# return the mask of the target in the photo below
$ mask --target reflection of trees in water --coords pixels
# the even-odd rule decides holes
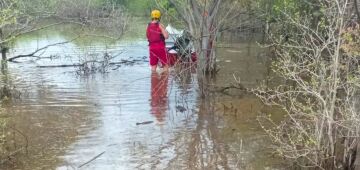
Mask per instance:
[[[270,165],[272,166],[273,160],[268,157],[268,153],[266,149],[267,141],[262,137],[263,133],[259,129],[256,120],[257,113],[261,111],[261,102],[256,99],[248,98],[235,101],[232,99],[215,96],[210,96],[205,100],[200,100],[198,104],[199,110],[194,112],[185,120],[181,130],[176,132],[173,140],[167,143],[171,143],[173,148],[175,157],[169,163],[169,169],[180,167],[184,169],[255,169],[264,168]],[[222,102],[228,101],[234,102],[234,108],[239,109],[239,115],[235,117],[231,109],[223,108]]]
[[[223,137],[223,133],[219,127],[221,120],[214,113],[215,107],[214,109],[213,101],[205,100],[202,100],[198,106],[199,110],[196,114],[193,109],[194,113],[185,120],[180,130],[176,132],[173,138],[167,142],[169,146],[161,148],[160,152],[164,152],[165,149],[170,149],[174,152],[174,156],[169,162],[167,166],[170,169],[176,168],[185,169],[229,169],[234,166],[235,163],[229,161],[229,150]]]
[[[8,129],[11,134],[8,139],[8,145],[9,153],[16,152],[18,153],[12,157],[12,161],[6,162],[8,166],[17,169],[29,168],[30,169],[34,168],[45,169],[52,169],[62,162],[61,158],[59,158],[63,153],[65,148],[75,141],[77,135],[84,133],[84,129],[79,129],[81,125],[89,124],[91,120],[89,118],[92,113],[83,108],[75,107],[64,107],[44,106],[40,107],[32,106],[14,106],[14,111],[6,110],[11,113],[11,117],[9,120],[8,125],[14,129]],[[15,164],[11,162],[15,160]]]
[[[214,114],[214,106],[210,100],[202,100],[199,109],[197,124],[195,129],[191,136],[188,150],[189,154],[189,168],[202,169],[230,169],[228,159],[227,157],[228,149],[225,145],[225,143],[220,136],[218,126],[218,122],[219,122]]]
[[[190,90],[196,86],[195,78],[193,73],[197,70],[194,65],[180,64],[175,66],[175,70],[174,81],[180,90],[179,94],[176,93],[175,105],[185,107],[187,111],[179,114],[185,114],[189,113],[184,121],[182,130],[178,131],[171,140],[167,142],[170,146],[160,148],[159,153],[164,152],[165,149],[173,148],[175,153],[174,158],[169,162],[168,167],[170,168],[201,169],[230,169],[229,162],[227,156],[228,149],[225,145],[225,143],[222,139],[221,132],[218,128],[219,122],[214,114],[215,109],[214,100],[210,97],[206,100],[201,100],[198,107],[199,111],[189,109],[189,103],[193,102],[189,94]]]
[[[7,62],[1,61],[1,74],[0,91],[0,100],[2,100],[6,98],[12,98],[13,95],[15,90],[12,85],[11,79],[10,79],[8,71],[8,67]]]
[[[1,114],[5,114],[6,118],[6,127],[3,134],[7,134],[5,141],[6,150],[0,154],[0,169],[53,169],[63,161],[59,158],[63,153],[65,148],[74,141],[76,136],[85,131],[91,131],[91,127],[84,129],[84,128],[79,131],[80,125],[90,124],[92,121],[89,116],[93,116],[94,112],[87,107],[78,107],[77,105],[83,104],[88,102],[84,97],[77,100],[84,103],[64,103],[66,96],[62,93],[54,92],[51,87],[44,84],[38,85],[32,85],[24,84],[14,81],[14,75],[9,73],[6,65],[2,65],[1,71],[1,87],[8,87],[19,86],[18,89],[25,90],[29,90],[28,96],[22,95],[22,100],[8,100],[7,104],[2,106],[3,110],[0,113],[0,119],[5,120]],[[14,92],[10,89],[10,98],[14,97]],[[39,82],[39,80],[34,81]]]
[[[192,63],[181,63],[183,64],[178,64],[174,67],[175,71],[174,79],[178,86],[182,91],[182,94],[187,94],[188,91],[191,87],[192,89],[194,84],[193,82],[193,78],[192,73],[195,73],[196,71],[195,65]]]
[[[151,158],[146,158],[139,160],[134,164],[140,164],[137,168],[170,169],[234,169],[241,168],[242,161],[241,148],[239,140],[241,140],[241,136],[233,136],[233,132],[230,127],[230,134],[228,126],[233,126],[237,127],[238,121],[229,121],[220,115],[215,113],[215,109],[218,111],[217,99],[209,94],[207,100],[198,100],[198,106],[194,106],[200,110],[191,108],[194,98],[191,90],[197,83],[192,81],[196,79],[196,75],[191,74],[191,70],[183,70],[179,68],[175,68],[176,76],[172,75],[174,79],[172,79],[179,91],[175,91],[175,106],[183,106],[187,110],[184,112],[177,112],[183,119],[179,122],[171,122],[164,125],[160,136],[149,145],[142,142],[136,145],[133,152],[137,153],[135,157],[146,157],[151,155]],[[155,79],[155,83],[152,79],[152,85],[156,84],[157,79]],[[163,130],[166,132],[163,135]]]

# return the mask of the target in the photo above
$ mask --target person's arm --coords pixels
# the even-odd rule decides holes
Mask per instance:
[[[168,39],[169,35],[168,33],[162,24],[160,24],[160,29],[165,39]]]

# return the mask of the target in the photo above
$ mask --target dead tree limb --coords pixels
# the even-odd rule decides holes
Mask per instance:
[[[49,65],[41,66],[37,66],[35,67],[42,68],[50,68],[65,67],[79,67],[84,65],[80,64],[64,64],[62,65]]]
[[[71,40],[57,43],[47,45],[41,48],[40,48],[29,54],[19,55],[9,58],[7,61],[12,62],[14,62],[15,59],[26,57],[35,57],[39,58],[39,56],[35,56],[35,54],[48,48],[54,46],[66,44],[71,42],[77,39],[78,38],[80,37],[77,37]]]
[[[80,168],[88,164],[96,159],[105,153],[105,151],[103,151],[103,152],[97,155],[88,161],[77,167]]]
[[[35,67],[42,68],[49,68],[66,67],[81,67],[87,65],[85,64],[94,63],[100,63],[100,64],[105,62],[106,61],[90,60],[82,63],[74,64],[70,64],[54,65],[47,65],[37,66]],[[136,59],[132,60],[126,60],[122,59],[121,61],[115,62],[110,62],[107,64],[111,65],[115,65],[126,64],[130,65],[145,61],[145,60]]]
[[[85,64],[94,63],[101,63],[105,61],[90,60],[83,63],[75,64],[69,64],[55,65],[51,65],[37,66],[35,67],[42,68],[49,68],[64,67],[81,67],[87,65]]]
[[[12,157],[17,154],[23,150],[24,150],[24,147],[22,147],[14,151],[7,155],[6,154],[6,158],[1,160],[0,161],[0,165],[1,165],[5,163],[11,159],[11,157]]]
[[[29,142],[28,138],[23,132],[18,129],[14,127],[9,127],[19,133],[22,137],[23,135],[23,139],[24,138],[26,143],[25,144],[25,148],[24,146],[26,153],[27,154],[28,154],[28,150]]]

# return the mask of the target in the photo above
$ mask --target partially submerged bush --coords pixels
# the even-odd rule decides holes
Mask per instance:
[[[335,0],[331,1],[323,0],[312,6],[319,8],[324,15],[315,19],[322,22],[315,22],[312,14],[299,15],[282,9],[282,26],[287,29],[286,34],[270,34],[270,40],[276,51],[276,56],[273,63],[273,71],[285,81],[276,87],[267,87],[255,90],[256,94],[263,99],[265,103],[281,107],[286,113],[284,120],[276,124],[271,118],[265,116],[258,120],[262,123],[270,123],[272,128],[262,126],[274,142],[274,148],[279,155],[301,167],[319,169],[352,169],[357,166],[355,159],[360,159],[360,115],[359,104],[360,80],[358,68],[359,41],[358,37],[359,33],[358,26],[353,28],[347,28],[348,20],[346,13],[349,6],[348,1]]]

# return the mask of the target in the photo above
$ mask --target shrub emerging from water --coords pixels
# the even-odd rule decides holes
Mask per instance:
[[[350,169],[356,166],[355,159],[359,159],[360,131],[359,96],[360,79],[359,77],[357,43],[358,39],[351,38],[357,34],[355,30],[348,28],[348,10],[351,6],[348,0],[343,1],[337,0],[332,1],[322,0],[315,4],[309,4],[311,9],[317,9],[322,14],[315,18],[313,13],[300,15],[296,12],[284,10],[280,10],[283,27],[287,30],[285,36],[283,31],[276,32],[274,29],[270,36],[270,40],[275,49],[276,56],[273,63],[273,71],[284,80],[282,85],[272,88],[268,87],[254,91],[268,104],[280,106],[286,113],[285,119],[279,123],[273,122],[270,117],[263,117],[258,120],[263,124],[270,123],[273,128],[264,128],[273,141],[275,149],[278,154],[297,165],[302,167],[320,169]]]

